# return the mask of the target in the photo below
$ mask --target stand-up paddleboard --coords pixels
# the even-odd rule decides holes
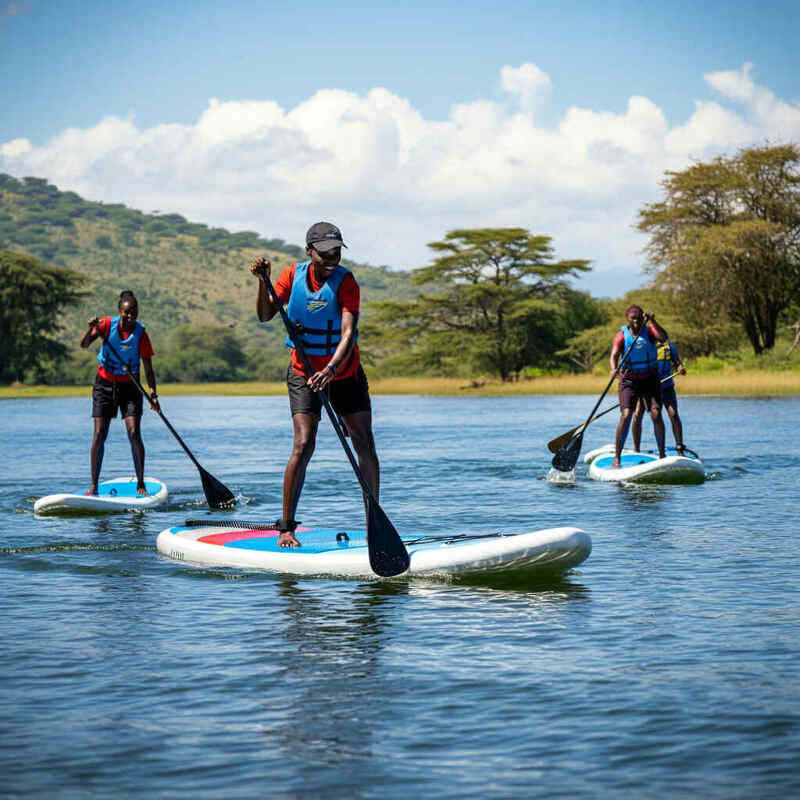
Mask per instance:
[[[98,495],[87,495],[88,487],[81,492],[56,494],[40,498],[34,505],[34,512],[38,514],[101,513],[123,512],[132,509],[138,510],[156,507],[165,504],[168,498],[167,486],[161,481],[151,477],[144,478],[148,495],[137,495],[137,481],[135,477],[124,477],[102,482],[98,485]]]
[[[699,484],[705,480],[705,471],[702,461],[698,458],[668,454],[665,458],[659,458],[657,454],[627,450],[622,451],[619,467],[611,467],[615,453],[614,445],[607,445],[585,454],[584,459],[589,465],[589,477],[595,480],[610,482],[627,482],[673,484]]]
[[[157,538],[157,551],[177,561],[200,566],[230,567],[293,574],[376,578],[370,568],[365,532],[297,527],[296,534],[302,546],[295,548],[278,548],[278,531],[266,525],[231,521],[225,525],[197,526],[175,526],[162,531]],[[410,557],[410,568],[402,575],[487,575],[501,573],[549,574],[562,572],[583,562],[591,552],[591,540],[588,534],[574,527],[560,527],[528,533],[442,536],[402,536]]]

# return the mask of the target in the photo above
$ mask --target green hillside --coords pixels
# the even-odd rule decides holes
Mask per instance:
[[[67,310],[59,337],[75,350],[89,317],[114,313],[121,289],[133,289],[140,301],[142,321],[147,325],[156,349],[176,326],[184,324],[223,325],[234,330],[246,350],[263,349],[284,363],[283,334],[278,323],[260,327],[255,314],[256,285],[248,266],[258,254],[270,258],[276,271],[304,256],[304,249],[278,238],[266,239],[251,231],[233,232],[188,221],[178,213],[146,214],[122,205],[86,201],[74,192],[62,192],[45,180],[29,177],[19,180],[0,172],[0,249],[27,253],[55,265],[66,267],[86,276],[86,296],[82,303]],[[362,303],[387,299],[407,299],[414,294],[409,273],[344,261],[355,274],[362,288]]]

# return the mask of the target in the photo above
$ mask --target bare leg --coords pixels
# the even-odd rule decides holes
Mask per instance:
[[[653,421],[654,431],[659,455],[662,459],[666,456],[665,449],[665,428],[660,405],[651,408],[651,417]]]
[[[683,456],[684,453],[682,427],[682,423],[676,407],[668,404],[667,409],[670,419],[677,449],[679,455]]]
[[[630,408],[625,408],[621,410],[620,419],[616,430],[615,451],[615,457],[611,467],[619,467],[621,454],[627,436],[631,421],[632,416]]]
[[[94,426],[93,437],[90,450],[91,478],[91,486],[87,494],[95,496],[98,492],[98,486],[104,454],[104,447],[108,432],[111,418],[93,417]]]
[[[294,436],[292,452],[284,473],[283,494],[283,520],[293,520],[305,480],[307,466],[314,451],[319,418],[314,415],[305,413],[297,413],[292,416]],[[279,547],[295,547],[300,545],[291,530],[280,533],[279,540]]]
[[[124,417],[124,420],[133,458],[134,467],[137,479],[137,494],[142,496],[147,494],[144,477],[145,450],[141,436],[140,425],[141,417],[137,415]]]
[[[638,452],[640,451],[642,428],[642,421],[645,410],[645,402],[641,397],[637,402],[632,419],[631,429],[634,446],[634,450]]]
[[[371,417],[371,411],[362,411],[348,415],[344,418],[357,456],[359,469],[375,500],[379,501],[380,468],[372,430]]]

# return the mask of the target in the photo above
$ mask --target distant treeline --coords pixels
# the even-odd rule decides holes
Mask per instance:
[[[506,381],[567,372],[607,372],[610,343],[631,303],[655,312],[686,362],[701,368],[737,367],[793,369],[800,357],[800,146],[757,147],[666,175],[662,199],[639,211],[639,229],[648,235],[651,284],[602,301],[572,287],[571,278],[591,268],[591,258],[557,259],[550,236],[522,228],[459,229],[447,232],[442,240],[430,243],[431,263],[406,271],[345,261],[361,285],[360,352],[370,372],[378,377],[472,376],[495,375]],[[93,202],[34,177],[18,179],[0,173],[0,382],[88,383],[96,367],[93,354],[78,348],[88,318],[116,314],[119,291],[133,289],[156,351],[155,367],[161,380],[179,382],[281,380],[288,360],[281,323],[259,324],[255,312],[256,284],[248,268],[254,256],[268,256],[276,272],[305,255],[301,247],[249,231],[234,232],[188,221],[178,213],[143,213],[122,205]]]

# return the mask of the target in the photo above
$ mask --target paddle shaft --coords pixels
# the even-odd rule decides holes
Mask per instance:
[[[355,458],[348,444],[337,415],[331,405],[326,392],[320,390],[319,394],[334,428],[356,476],[363,490],[373,502],[377,502],[361,471]],[[292,341],[299,354],[304,365],[310,376],[315,372],[299,338],[295,338],[295,327],[289,318],[282,304],[277,295],[269,277],[264,271],[260,275],[264,281],[274,305],[277,309]]]
[[[576,426],[548,443],[548,448],[552,452],[556,452],[564,444],[572,438],[579,431],[606,414],[618,408],[621,404],[617,403],[594,416],[586,423]],[[679,374],[675,372],[670,375],[663,378],[660,382],[663,383],[675,377]]]
[[[116,349],[105,336],[101,334],[104,342],[122,365],[125,372],[128,374],[132,381],[144,396],[149,399],[149,395],[137,377],[129,368],[125,363]],[[185,443],[162,412],[158,409],[157,412],[169,430],[198,469],[203,469]]]
[[[643,330],[648,323],[649,317],[645,316],[642,323],[642,326],[627,349],[626,349],[615,370],[611,378],[588,417],[581,427],[583,430],[591,422],[599,406],[609,390],[636,343],[640,337]]]

